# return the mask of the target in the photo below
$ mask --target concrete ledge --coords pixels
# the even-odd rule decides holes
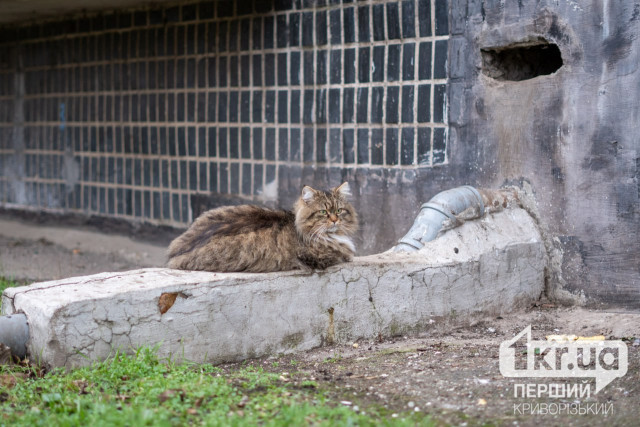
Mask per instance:
[[[541,237],[533,220],[523,209],[509,209],[449,230],[414,254],[387,253],[357,258],[353,262],[312,274],[296,272],[256,274],[190,272],[166,269],[145,269],[119,273],[105,273],[6,289],[3,295],[3,314],[26,313],[30,327],[29,354],[50,366],[79,366],[107,357],[116,347],[128,351],[144,345],[159,345],[159,355],[196,361],[219,362],[308,349],[327,344],[426,331],[435,324],[453,319],[463,320],[479,314],[500,314],[537,299],[543,290],[546,256]]]

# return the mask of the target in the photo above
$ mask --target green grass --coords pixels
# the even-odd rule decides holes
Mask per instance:
[[[20,286],[20,284],[19,283],[14,281],[0,276],[0,296],[6,288],[16,286]],[[1,308],[1,299],[0,297],[0,310]]]
[[[12,280],[4,278],[5,277],[0,277],[0,295],[4,290],[5,289],[9,287],[18,286],[20,285],[16,282]]]
[[[314,382],[309,381],[296,384],[285,381],[277,374],[265,372],[259,368],[244,366],[226,373],[221,369],[208,364],[177,364],[170,361],[161,361],[153,350],[143,349],[131,356],[119,352],[106,361],[70,371],[55,370],[41,376],[36,367],[0,366],[0,426],[112,426],[253,425],[285,426],[294,425],[433,425],[424,414],[408,412],[392,418],[385,408],[359,407],[364,414],[329,398]]]

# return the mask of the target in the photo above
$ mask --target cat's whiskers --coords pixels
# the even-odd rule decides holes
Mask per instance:
[[[327,241],[327,231],[329,227],[327,224],[321,224],[315,231],[312,235],[312,241],[313,243],[317,243],[321,241],[322,240]]]
[[[323,230],[321,225],[313,231],[309,237],[309,243],[314,243],[318,241]]]
[[[322,239],[324,240],[325,239],[325,235],[327,230],[327,226],[326,225],[322,225],[319,229],[317,235],[316,240],[319,241]]]

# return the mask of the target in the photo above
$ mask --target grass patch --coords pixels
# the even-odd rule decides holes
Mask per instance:
[[[6,288],[11,287],[17,286],[21,286],[21,284],[15,281],[2,277],[0,277],[0,296]],[[0,297],[0,308],[1,310],[2,303]]]
[[[141,349],[132,357],[119,352],[106,361],[70,371],[56,370],[43,374],[34,367],[0,366],[0,425],[22,426],[79,425],[103,426],[148,425],[158,426],[203,425],[332,425],[434,425],[424,414],[408,412],[393,418],[383,410],[372,407],[355,409],[332,400],[313,383],[297,385],[284,381],[280,375],[265,372],[260,368],[245,366],[227,372],[208,364],[177,364],[170,361],[161,361],[153,350]]]
[[[5,277],[0,277],[0,295],[6,288],[10,287],[19,286],[21,285],[19,283],[9,279],[3,278]]]

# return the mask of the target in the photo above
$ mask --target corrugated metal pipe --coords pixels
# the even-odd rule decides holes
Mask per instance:
[[[20,313],[10,315],[0,316],[0,342],[10,348],[13,355],[22,359],[26,356],[27,350],[27,342],[29,338],[29,330],[26,315]]]
[[[420,211],[415,220],[413,225],[407,234],[399,240],[397,245],[393,248],[393,252],[412,252],[421,249],[425,243],[435,239],[438,234],[442,229],[445,221],[449,220],[456,224],[458,220],[456,216],[467,210],[471,209],[475,210],[476,215],[470,217],[478,217],[484,215],[484,205],[481,194],[473,187],[467,185],[440,192],[428,202],[423,204]]]
[[[441,192],[432,197],[428,202],[423,204],[409,232],[399,240],[397,245],[391,248],[391,252],[414,252],[422,248],[424,244],[436,238],[440,231],[458,226],[466,220],[481,217],[486,213],[496,212],[506,208],[518,202],[518,191],[514,188],[509,188],[498,190],[479,190],[469,185],[465,185]]]
[[[438,193],[428,202],[423,204],[410,230],[390,251],[397,252],[414,252],[422,248],[425,243],[435,239],[442,230],[458,226],[465,220],[482,217],[487,212],[496,212],[518,202],[518,197],[516,188],[496,190],[479,190],[471,186],[466,185]]]

